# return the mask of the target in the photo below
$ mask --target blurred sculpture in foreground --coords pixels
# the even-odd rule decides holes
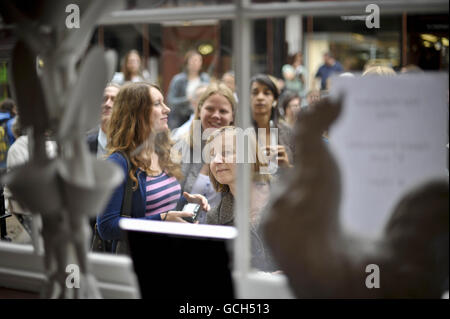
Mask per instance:
[[[340,174],[336,161],[321,138],[321,134],[336,120],[341,110],[341,102],[333,103],[327,99],[319,101],[316,106],[300,112],[296,129],[297,152],[294,175],[278,197],[274,199],[271,210],[264,223],[264,231],[267,243],[280,267],[286,274],[296,296],[300,298],[440,298],[448,288],[449,262],[449,194],[448,181],[435,181],[419,186],[404,196],[396,206],[384,230],[383,236],[377,241],[364,241],[360,238],[352,238],[340,229],[339,220],[339,204],[341,196]],[[367,265],[378,265],[380,273],[380,285],[378,289],[369,289],[366,284],[369,274],[366,270]]]
[[[107,81],[112,75],[117,58],[115,54],[96,47],[86,52],[95,25],[102,14],[120,7],[121,1],[62,1],[42,0],[32,3],[5,1],[0,2],[0,9],[5,23],[13,26],[18,40],[15,45],[12,55],[11,75],[14,95],[17,100],[22,126],[29,131],[30,151],[29,162],[16,168],[2,177],[19,203],[34,214],[40,214],[42,218],[42,234],[45,252],[45,266],[47,281],[42,292],[43,298],[96,298],[101,297],[94,277],[90,274],[86,256],[88,245],[88,216],[93,216],[104,207],[112,191],[122,178],[121,172],[110,163],[102,162],[90,155],[85,140],[85,132],[94,126],[98,115],[98,106],[101,102],[103,89]],[[78,264],[80,272],[80,289],[68,289],[66,267],[70,264]],[[66,26],[67,7],[76,3],[81,13],[79,28],[70,28]],[[49,131],[54,132],[58,148],[57,158],[48,158],[45,149],[45,141]],[[83,61],[77,70],[77,64],[83,56]]]

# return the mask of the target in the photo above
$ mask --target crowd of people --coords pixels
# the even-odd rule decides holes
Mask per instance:
[[[135,49],[124,56],[121,72],[116,73],[104,90],[99,125],[88,132],[86,138],[91,153],[98,158],[116,163],[126,177],[114,192],[104,211],[91,221],[92,230],[96,229],[103,240],[111,242],[110,251],[115,252],[123,239],[119,224],[128,180],[132,184],[131,218],[186,223],[193,213],[182,210],[186,203],[200,204],[200,212],[195,220],[197,224],[234,225],[234,200],[236,189],[236,167],[238,155],[237,142],[240,129],[235,127],[237,108],[245,106],[239,104],[239,98],[235,90],[235,80],[233,71],[225,72],[220,79],[213,79],[202,70],[202,56],[195,50],[188,51],[185,56],[183,70],[172,78],[167,94],[167,103],[161,88],[148,82],[149,74],[142,66],[141,58]],[[308,87],[302,53],[292,56],[292,62],[282,67],[283,81],[267,74],[255,74],[248,84],[250,96],[249,108],[255,135],[249,138],[256,155],[252,163],[252,177],[250,222],[252,239],[252,262],[254,266],[266,271],[277,271],[276,267],[266,250],[259,228],[259,221],[270,196],[272,186],[281,181],[280,176],[292,170],[296,152],[293,138],[293,131],[298,113],[302,107],[312,107],[330,87],[330,75],[343,72],[342,65],[329,53],[324,54],[324,63],[316,73],[318,87]],[[16,161],[18,145],[26,145],[26,136],[18,132],[13,137],[8,155],[8,168],[27,161],[25,155],[20,161]],[[388,74],[395,71],[387,67],[371,66],[364,72],[371,73]],[[10,107],[7,129],[15,111],[14,103],[6,100],[2,105],[2,112],[6,113],[6,106]],[[171,149],[176,144],[188,151],[175,159]],[[10,209],[17,214],[23,214],[22,210],[9,205]],[[56,151],[50,142],[48,151],[54,156]],[[10,193],[7,200],[12,203],[13,199]],[[28,220],[25,228],[30,229]],[[325,142],[328,137],[324,131]]]

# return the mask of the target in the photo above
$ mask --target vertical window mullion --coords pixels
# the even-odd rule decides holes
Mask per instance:
[[[235,0],[236,14],[233,24],[233,39],[234,43],[233,47],[234,63],[239,100],[239,105],[237,108],[236,117],[237,121],[236,125],[244,130],[251,126],[250,115],[249,85],[250,79],[250,66],[251,20],[244,15],[245,8],[249,6],[250,0]],[[250,243],[249,228],[250,194],[250,164],[238,163],[236,193],[234,211],[238,236],[234,244],[234,270],[239,277],[245,278],[250,268]]]

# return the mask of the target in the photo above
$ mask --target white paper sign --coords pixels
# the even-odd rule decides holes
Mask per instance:
[[[349,232],[372,238],[380,235],[396,204],[407,191],[421,182],[435,178],[448,179],[447,163],[448,153],[448,76],[440,73],[387,77],[378,76],[347,78],[333,78],[331,96],[336,96],[340,92],[345,93],[342,113],[330,131],[330,147],[336,157],[341,171],[342,193],[340,212],[341,225]]]

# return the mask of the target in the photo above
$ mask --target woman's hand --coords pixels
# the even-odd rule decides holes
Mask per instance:
[[[206,211],[206,212],[210,210],[210,204],[209,206],[208,201],[203,195],[197,194],[190,194],[186,192],[183,192],[183,196],[186,198],[189,203],[194,203],[199,204],[202,210]]]
[[[280,167],[289,167],[287,168],[294,167],[290,164],[286,149],[284,145],[277,145],[273,147],[269,146],[266,147],[266,153],[267,151],[270,155],[275,154],[277,160]]]
[[[182,218],[185,217],[193,217],[193,213],[191,212],[190,212],[170,211],[169,212],[163,213],[159,216],[161,216],[161,220],[164,221],[178,222],[187,223],[187,221]]]

